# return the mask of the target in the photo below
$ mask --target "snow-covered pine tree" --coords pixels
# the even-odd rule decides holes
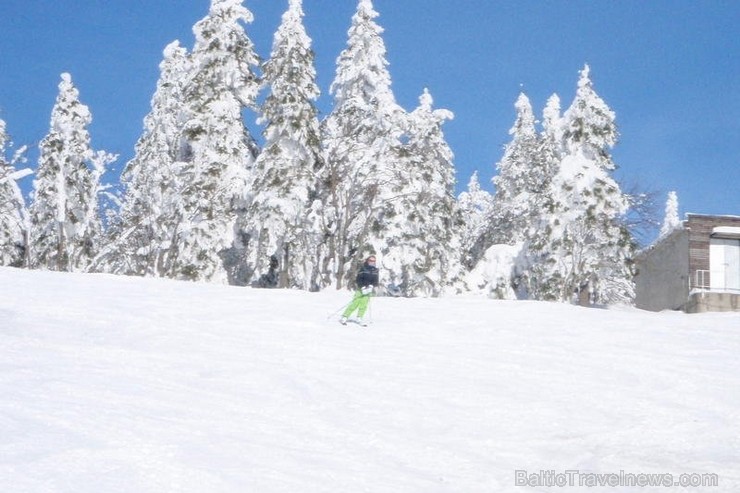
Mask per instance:
[[[536,164],[529,176],[530,202],[530,210],[540,211],[539,215],[534,217],[534,221],[529,226],[537,231],[542,222],[543,215],[546,216],[549,206],[553,201],[551,195],[553,178],[558,171],[563,151],[563,120],[560,114],[560,100],[558,94],[552,94],[548,100],[543,113],[543,129],[540,133]],[[532,236],[530,230],[529,239]]]
[[[487,229],[492,208],[492,195],[481,187],[477,171],[475,171],[468,182],[467,189],[458,196],[458,206],[463,222],[461,233],[461,249],[463,253],[463,264],[468,269],[472,269],[479,258],[483,257],[483,251],[477,251],[478,246],[482,244],[480,240]]]
[[[6,157],[6,152],[11,144],[6,131],[6,123],[0,118],[0,266],[8,266],[21,267],[27,265],[29,219],[24,198],[16,181],[29,174],[30,170],[16,170],[15,163],[23,161],[24,147],[20,148],[11,159]]]
[[[243,123],[242,110],[246,108],[255,109],[259,83],[253,69],[260,62],[242,24],[252,22],[252,13],[242,5],[242,0],[213,0],[208,15],[194,26],[195,43],[190,62],[191,67],[184,95],[184,106],[188,120],[183,125],[182,156],[186,163],[179,172],[183,185],[183,217],[177,231],[176,239],[178,255],[172,270],[175,278],[183,279],[228,282],[228,275],[223,259],[239,240],[241,235],[235,228],[237,217],[243,214],[248,200],[248,189],[251,168],[258,153],[256,143]]]
[[[549,149],[548,154],[559,157],[562,155],[564,142],[563,138],[564,130],[564,121],[561,112],[561,104],[560,97],[556,94],[552,94],[548,99],[545,107],[543,111],[543,119],[542,123],[543,129],[541,136],[544,141],[547,141],[546,145]]]
[[[98,205],[98,195],[101,190],[100,179],[106,166],[114,157],[102,152],[96,152],[91,148],[88,127],[93,118],[88,108],[79,101],[79,93],[67,72],[61,76],[58,96],[51,115],[50,131],[40,143],[40,153],[30,212],[31,220],[31,266],[38,268],[62,271],[86,271],[97,252],[102,233],[102,225]]]
[[[505,146],[503,158],[497,163],[498,174],[492,179],[495,190],[491,210],[484,229],[472,250],[477,255],[471,256],[472,263],[502,258],[501,252],[506,252],[505,256],[514,258],[517,264],[512,267],[508,286],[501,284],[505,279],[501,278],[493,279],[498,285],[489,287],[494,293],[510,295],[515,292],[520,297],[528,296],[527,284],[529,279],[527,270],[536,255],[530,249],[536,249],[542,235],[541,227],[549,220],[548,212],[551,208],[550,192],[552,180],[560,158],[559,123],[559,99],[555,95],[550,98],[544,113],[544,132],[538,132],[536,126],[537,122],[529,98],[521,92],[515,104],[517,117],[510,131],[511,141]],[[494,245],[500,246],[495,252],[485,253]],[[511,248],[503,248],[504,244]]]
[[[532,170],[529,183],[530,191],[528,209],[535,212],[531,217],[520,256],[522,272],[517,282],[519,287],[527,290],[527,296],[542,297],[542,289],[537,285],[539,277],[544,277],[542,273],[548,266],[549,258],[548,254],[550,241],[551,223],[554,219],[556,199],[554,195],[553,180],[559,168],[563,152],[564,121],[561,115],[560,98],[556,93],[549,97],[543,113],[542,130],[539,135],[539,143],[536,161],[537,165]]]
[[[387,207],[397,193],[393,188],[400,150],[400,136],[404,130],[406,114],[397,104],[391,88],[391,78],[387,68],[386,49],[381,35],[383,30],[374,20],[378,15],[370,0],[359,0],[348,34],[347,48],[338,57],[336,75],[329,91],[334,95],[334,108],[323,124],[323,138],[327,159],[325,180],[328,190],[325,210],[328,257],[327,265],[333,271],[327,273],[326,279],[334,278],[337,288],[347,285],[350,270],[368,253],[380,250],[399,213]]]
[[[322,239],[322,231],[315,228],[310,210],[317,196],[317,174],[323,166],[318,115],[315,103],[319,96],[311,42],[303,24],[302,0],[290,0],[289,6],[275,35],[270,59],[263,66],[263,85],[269,88],[269,94],[262,107],[261,117],[257,122],[266,125],[264,132],[265,142],[263,150],[255,162],[251,183],[252,197],[245,219],[245,227],[249,229],[249,263],[254,271],[253,279],[266,279],[270,273],[271,259],[276,258],[278,263],[276,283],[278,287],[312,288],[317,283],[318,249]],[[315,208],[321,209],[319,201]]]
[[[681,226],[681,221],[679,217],[679,206],[677,193],[674,191],[669,192],[665,208],[665,214],[662,226],[660,232],[660,236],[661,238],[666,236]]]
[[[517,244],[525,239],[532,223],[539,211],[531,208],[533,201],[533,194],[537,193],[539,166],[540,141],[536,128],[536,121],[530,101],[524,93],[520,93],[515,105],[517,114],[515,122],[509,133],[512,137],[510,143],[506,145],[502,159],[496,165],[498,173],[493,179],[495,190],[490,228],[490,244]]]
[[[442,124],[454,116],[449,110],[433,109],[433,99],[426,88],[419,99],[420,104],[409,116],[409,125],[407,139],[402,152],[401,165],[396,170],[397,198],[386,205],[396,209],[399,220],[396,228],[389,230],[380,251],[387,278],[405,296],[439,296],[462,276],[460,235],[461,221],[454,194],[454,155],[443,135]]]
[[[533,248],[537,263],[529,272],[534,297],[570,302],[576,293],[581,303],[631,302],[634,295],[631,268],[631,259],[634,252],[633,241],[622,220],[628,208],[628,200],[610,174],[616,167],[608,151],[616,144],[617,136],[614,113],[595,92],[586,66],[581,72],[575,99],[563,117],[563,157],[552,183],[552,200],[551,213],[542,243]]]
[[[98,268],[110,272],[127,275],[158,276],[174,276],[173,268],[178,256],[178,244],[174,241],[183,218],[181,194],[184,185],[177,175],[183,161],[181,139],[182,122],[186,116],[183,109],[183,92],[189,67],[187,52],[176,40],[165,48],[163,60],[160,65],[160,76],[155,93],[151,101],[151,110],[144,120],[144,132],[137,142],[135,156],[126,166],[120,179],[125,185],[125,194],[117,221],[110,229],[110,241],[97,260]]]

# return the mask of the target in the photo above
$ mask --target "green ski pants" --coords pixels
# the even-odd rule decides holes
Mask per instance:
[[[365,295],[359,290],[355,292],[354,297],[345,310],[342,317],[349,318],[354,311],[357,310],[358,316],[361,320],[367,310],[370,298],[370,294]]]

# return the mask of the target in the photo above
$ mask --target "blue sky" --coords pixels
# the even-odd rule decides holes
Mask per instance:
[[[396,100],[411,112],[424,88],[428,86],[437,106],[453,111],[456,116],[444,129],[456,157],[458,190],[463,189],[474,169],[479,171],[484,187],[488,188],[515,117],[514,103],[521,89],[528,95],[538,116],[551,93],[559,93],[564,110],[574,97],[579,70],[588,62],[596,90],[616,113],[621,139],[613,153],[621,182],[660,192],[660,215],[667,191],[677,190],[682,215],[687,212],[740,215],[740,2],[733,0],[622,0],[616,1],[566,0],[373,0],[384,32]],[[156,83],[162,50],[174,38],[192,48],[192,25],[207,13],[210,0],[4,0],[0,18],[0,112],[16,145],[35,145],[47,132],[60,74],[68,70],[95,119],[90,129],[95,147],[122,155],[115,167],[120,171],[133,152]],[[313,41],[322,96],[318,106],[325,115],[333,102],[327,91],[335,73],[335,60],[344,47],[356,0],[304,0],[306,27]],[[246,29],[261,56],[268,57],[273,36],[288,0],[244,0],[256,18]],[[249,127],[259,131],[250,114]],[[30,167],[35,167],[35,153],[31,153]]]

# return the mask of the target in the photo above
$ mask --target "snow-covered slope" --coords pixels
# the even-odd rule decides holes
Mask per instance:
[[[372,326],[340,325],[326,317],[349,300],[350,294],[271,291],[120,277],[32,272],[4,268],[0,270],[0,492],[306,492],[449,492],[554,491],[546,488],[515,486],[515,470],[598,473],[715,473],[720,486],[692,491],[735,492],[740,490],[740,322],[738,313],[691,315],[620,310],[599,310],[533,302],[498,302],[480,298],[414,299],[377,298],[371,303]],[[587,491],[662,491],[666,488],[605,488]]]

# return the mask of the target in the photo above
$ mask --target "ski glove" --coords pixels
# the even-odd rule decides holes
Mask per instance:
[[[372,293],[373,291],[373,286],[366,286],[362,288],[361,289],[361,293],[364,295],[368,295]]]

